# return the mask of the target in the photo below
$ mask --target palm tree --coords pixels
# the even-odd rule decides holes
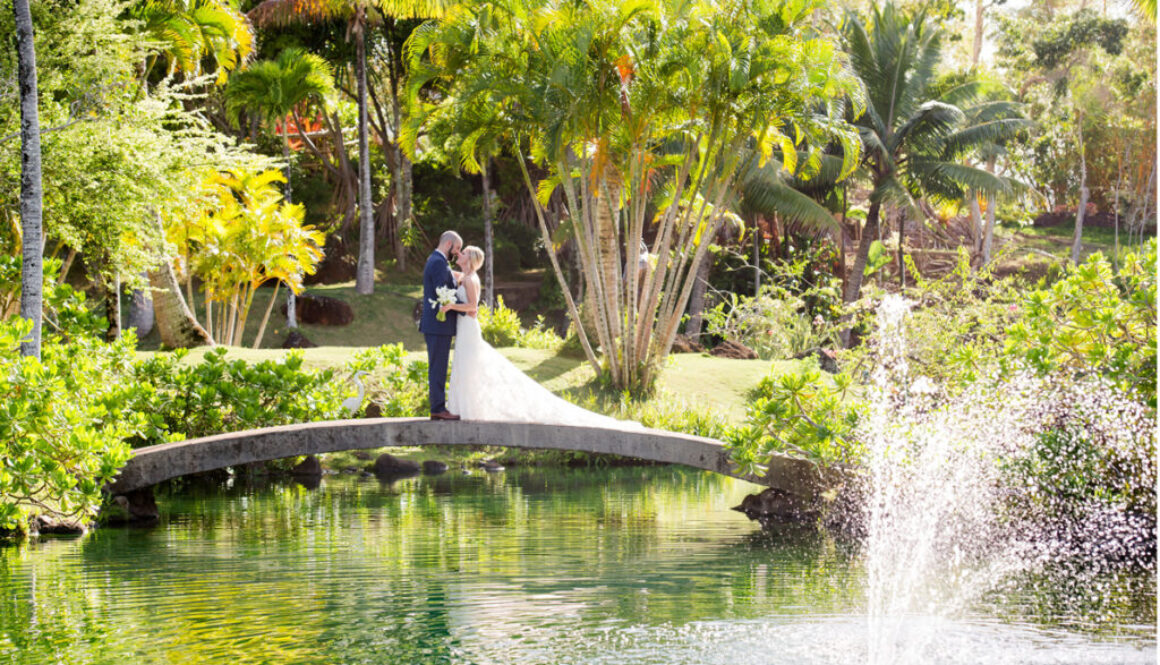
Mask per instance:
[[[292,203],[290,152],[288,133],[290,117],[294,116],[297,131],[301,134],[303,130],[300,120],[300,114],[308,104],[319,103],[325,106],[334,93],[334,83],[328,64],[320,57],[297,48],[286,48],[273,60],[266,60],[254,63],[232,75],[225,91],[227,110],[235,120],[240,110],[246,109],[262,117],[269,126],[281,128],[286,181],[285,200]]]
[[[796,171],[796,150],[842,142],[848,174],[857,164],[856,133],[842,122],[843,101],[856,93],[855,83],[830,43],[808,30],[806,19],[817,3],[764,0],[737,2],[693,2],[575,3],[562,0],[500,0],[460,7],[441,24],[416,31],[411,44],[412,94],[434,85],[440,95],[428,97],[427,112],[465,117],[475,113],[493,116],[502,128],[464,137],[464,143],[496,135],[514,155],[532,200],[544,243],[589,364],[617,387],[640,393],[651,388],[676,335],[711,239],[730,217],[725,202],[750,161],[763,162],[780,150],[787,169]],[[585,316],[581,317],[559,263],[541,203],[558,190],[564,194],[589,299]],[[644,272],[621,266],[636,266],[646,226],[656,234],[650,252],[657,264]],[[540,182],[532,181],[525,153],[549,175]],[[807,77],[786,77],[790,71],[811,72]]]
[[[285,164],[285,202],[292,203],[291,161],[288,133],[290,115],[294,120],[299,134],[305,137],[300,114],[304,107],[312,103],[326,104],[334,93],[334,82],[327,63],[320,57],[297,48],[286,48],[273,60],[261,61],[233,74],[226,89],[227,111],[236,118],[240,109],[250,109],[264,118],[268,125],[276,126],[280,123],[283,142],[283,153]],[[293,289],[289,289],[287,297],[287,327],[296,328],[296,296]]]
[[[21,116],[22,167],[21,176],[22,261],[21,316],[32,323],[30,334],[21,344],[21,355],[40,357],[41,340],[43,271],[42,237],[43,193],[42,188],[40,135],[38,105],[38,92],[33,24],[28,0],[14,0]]]
[[[948,201],[962,201],[967,191],[1002,192],[1010,190],[1010,183],[981,169],[962,164],[964,156],[972,153],[978,146],[1008,136],[1025,122],[1000,120],[969,124],[960,103],[979,87],[972,82],[937,95],[935,70],[942,56],[941,32],[922,10],[911,16],[891,3],[871,8],[869,27],[855,13],[848,13],[841,29],[844,46],[866,91],[867,109],[855,122],[862,141],[862,169],[871,186],[870,204],[856,257],[845,286],[845,302],[858,300],[870,246],[878,235],[882,205],[914,209],[918,200],[925,198]],[[900,259],[902,250],[903,223],[900,217]]]
[[[278,25],[339,19],[346,20],[348,38],[353,38],[356,46],[355,72],[357,83],[359,160],[358,192],[360,224],[359,256],[356,277],[356,292],[364,295],[374,293],[374,222],[371,206],[371,187],[368,127],[366,32],[370,21],[380,12],[399,17],[418,18],[438,15],[444,3],[434,0],[381,0],[376,5],[367,0],[264,0],[249,12],[249,17],[258,24]]]
[[[236,69],[253,54],[253,32],[246,18],[230,2],[221,0],[146,0],[132,10],[133,17],[141,21],[143,30],[150,41],[161,45],[161,51],[148,58],[142,79],[146,82],[158,59],[163,58],[167,61],[167,73],[179,72],[190,77],[203,74],[203,62],[208,58],[215,63],[218,83],[224,83],[229,72]]]

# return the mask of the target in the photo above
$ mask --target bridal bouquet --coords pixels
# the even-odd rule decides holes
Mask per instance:
[[[436,299],[430,300],[433,308],[439,310],[436,315],[436,319],[441,322],[446,320],[446,313],[440,309],[442,305],[448,305],[457,303],[456,290],[448,287],[436,287]]]

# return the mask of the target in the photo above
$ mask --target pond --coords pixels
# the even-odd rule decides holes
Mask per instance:
[[[605,663],[842,664],[868,661],[866,572],[857,546],[803,528],[769,536],[730,507],[757,488],[744,482],[676,467],[452,473],[387,482],[349,476],[328,476],[314,490],[292,482],[198,486],[186,483],[158,491],[164,519],[152,529],[100,529],[80,539],[53,539],[0,549],[0,661],[27,665],[43,663],[383,663]],[[1154,578],[1120,577],[1078,602],[1031,580],[988,595],[965,612],[907,617],[901,640],[934,635],[909,651],[916,663],[1152,663],[1156,661]]]

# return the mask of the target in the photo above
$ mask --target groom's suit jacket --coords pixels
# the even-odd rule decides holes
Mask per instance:
[[[420,330],[423,334],[455,336],[458,312],[452,311],[447,312],[446,321],[437,321],[436,316],[439,310],[437,306],[432,306],[431,301],[436,299],[436,288],[443,286],[453,289],[457,287],[448,260],[439,251],[433,251],[426,262],[423,274],[423,312],[420,321]]]

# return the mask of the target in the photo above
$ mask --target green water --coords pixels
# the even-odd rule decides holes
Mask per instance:
[[[731,507],[756,488],[740,481],[674,467],[597,470],[520,470],[410,478],[390,483],[347,476],[328,476],[316,490],[289,482],[247,486],[180,487],[158,494],[165,519],[149,529],[102,529],[78,539],[58,539],[0,549],[0,663],[729,663],[850,663],[865,659],[864,575],[854,548],[806,531],[769,537]],[[1117,613],[1116,625],[1099,636],[1043,627],[1015,616],[931,620],[949,646],[935,662],[1145,663],[1155,661],[1155,639],[1139,610]],[[962,656],[973,648],[994,650],[991,656]]]

